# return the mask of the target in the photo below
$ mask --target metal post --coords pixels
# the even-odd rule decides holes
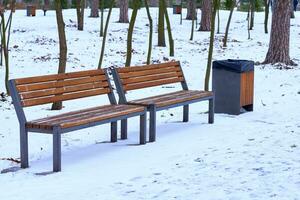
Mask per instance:
[[[144,114],[140,116],[140,144],[146,144],[146,136],[147,120],[147,113],[146,110]]]
[[[28,150],[28,132],[26,126],[25,128],[25,123],[24,125],[20,124],[20,147],[21,163],[21,168],[27,168],[29,167]]]
[[[150,115],[150,119],[149,134],[149,142],[155,142],[156,138],[156,108],[155,104],[151,104],[149,107]]]
[[[189,105],[184,105],[183,108],[183,122],[188,122],[189,120]]]
[[[117,121],[113,122],[111,122],[111,142],[117,142]]]
[[[53,170],[54,172],[58,172],[61,171],[61,135],[60,128],[58,127],[54,127],[53,130]]]
[[[127,119],[123,119],[122,121],[121,119],[121,139],[127,139],[127,125],[128,121],[127,123],[128,120]]]
[[[214,97],[210,99],[209,100],[209,114],[208,119],[209,117],[208,121],[210,124],[214,123]]]

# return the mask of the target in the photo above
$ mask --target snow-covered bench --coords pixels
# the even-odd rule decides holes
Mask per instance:
[[[13,102],[16,111],[20,126],[20,139],[21,161],[21,167],[26,169],[29,165],[28,158],[28,132],[35,132],[52,134],[53,138],[53,171],[57,172],[61,170],[61,134],[106,123],[111,123],[111,142],[117,142],[117,121],[126,119],[130,117],[140,116],[140,144],[146,144],[146,110],[143,106],[127,105],[118,105],[114,95],[105,70],[90,70],[86,71],[60,74],[17,79],[9,81],[10,89]],[[93,107],[35,120],[31,121],[27,121],[23,107],[33,106],[69,100],[77,99],[85,97],[95,96],[98,95],[108,95],[110,105],[97,106],[93,104]]]
[[[116,85],[117,90],[120,98],[119,102],[123,104],[136,105],[140,105],[145,106],[150,113],[149,140],[150,142],[154,142],[156,138],[156,111],[164,110],[170,108],[181,106],[183,106],[183,122],[187,122],[189,119],[189,104],[205,100],[209,100],[209,123],[214,123],[214,96],[213,92],[205,91],[189,90],[182,70],[179,62],[168,62],[168,63],[140,66],[120,68],[111,68]],[[181,83],[182,90],[175,92],[150,97],[141,99],[137,99],[132,101],[128,101],[125,94],[128,91],[163,85],[172,83]],[[126,128],[127,126],[127,120],[125,119],[121,121],[121,138],[127,138]]]

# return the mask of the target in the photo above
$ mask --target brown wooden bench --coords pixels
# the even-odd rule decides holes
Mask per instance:
[[[140,66],[121,68],[111,68],[112,73],[114,78],[117,90],[120,98],[119,102],[123,104],[136,105],[140,105],[145,106],[150,113],[149,140],[151,142],[155,141],[156,135],[156,111],[158,111],[180,106],[183,106],[183,122],[187,122],[189,119],[189,104],[205,100],[209,100],[209,123],[213,123],[214,119],[214,96],[213,92],[207,91],[189,90],[182,70],[179,62],[168,62],[168,63]],[[173,83],[181,83],[182,90],[175,92],[153,96],[146,98],[128,101],[126,97],[126,92],[133,90],[141,89],[149,87],[158,86]],[[121,138],[127,138],[127,119],[121,121]]]
[[[118,105],[114,95],[105,70],[91,70],[87,71],[59,74],[17,79],[9,81],[10,89],[14,105],[20,125],[20,139],[21,161],[21,167],[26,169],[29,165],[28,160],[28,132],[33,132],[48,133],[53,135],[53,171],[61,171],[61,134],[73,131],[106,123],[111,123],[111,142],[117,142],[117,121],[126,119],[130,117],[140,116],[140,144],[146,144],[146,110],[143,106],[127,105]],[[107,94],[111,105],[105,105],[79,110],[58,115],[30,121],[27,121],[23,107],[35,106],[45,104],[94,96]]]

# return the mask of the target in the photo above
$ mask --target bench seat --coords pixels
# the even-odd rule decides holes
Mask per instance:
[[[127,102],[130,104],[134,104],[148,106],[152,104],[153,104],[158,108],[169,106],[175,104],[182,103],[198,99],[202,99],[206,97],[212,97],[213,93],[209,91],[186,90],[181,90],[183,91],[178,91],[161,95],[154,96],[146,98],[131,101]]]
[[[128,115],[139,112],[143,112],[144,108],[140,106],[128,105],[105,105],[102,106],[75,111],[62,114],[54,116],[43,118],[27,122],[26,127],[30,129],[33,128],[33,129],[52,130],[56,125],[63,129],[68,128],[85,125],[90,123],[102,121],[114,118]]]

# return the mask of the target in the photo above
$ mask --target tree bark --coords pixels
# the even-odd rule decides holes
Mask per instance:
[[[212,0],[203,0],[202,5],[201,12],[202,10],[201,15],[201,19],[199,31],[210,31],[211,29],[211,21],[212,5]]]
[[[162,2],[166,0],[159,0],[159,9],[158,26],[158,46],[163,47],[167,46],[166,45],[165,40],[165,32],[164,28],[165,30],[164,21],[164,7],[163,9],[164,2]]]
[[[99,0],[91,0],[91,10],[90,17],[97,18],[99,17]]]
[[[187,3],[187,13],[186,20],[192,20],[193,18],[193,10],[195,14],[196,12],[196,2],[193,0],[188,0],[186,1]],[[195,16],[195,20],[197,17],[198,16]]]
[[[67,55],[67,47],[65,31],[65,24],[63,18],[61,3],[61,0],[55,0],[56,18],[58,30],[59,42],[59,62],[58,73],[65,73],[66,69]],[[54,102],[51,109],[54,110],[58,110],[62,109],[62,102]]]
[[[148,0],[145,0],[144,3],[145,3],[145,7],[147,12],[147,16],[149,21],[149,43],[148,48],[147,61],[147,65],[149,65],[151,60],[152,48],[153,31],[153,22],[150,12],[148,2]]]
[[[129,23],[128,14],[128,0],[119,0],[120,13],[119,18],[119,22],[122,23]]]
[[[103,34],[104,19],[104,0],[100,0],[100,9],[101,13],[100,28],[100,37],[103,37],[104,32]]]
[[[264,24],[264,28],[266,35],[268,32],[268,24],[269,12],[270,0],[264,0],[265,10],[265,15]]]
[[[76,0],[76,4],[77,20],[78,30],[82,30],[81,31],[83,30],[84,22],[84,12],[85,4],[85,0]]]
[[[271,33],[270,37],[269,48],[264,62],[262,63],[266,64],[270,63],[272,64],[279,63],[283,63],[289,65],[294,65],[294,63],[290,58],[289,54],[290,32],[290,1],[284,0],[276,0],[274,4],[273,2],[274,12],[272,18]]]
[[[125,66],[127,67],[130,66],[131,62],[132,52],[132,38],[134,26],[136,20],[139,4],[139,0],[133,0],[133,9],[129,26],[127,38],[127,53]]]
[[[294,0],[289,0],[291,1],[290,6],[290,16],[291,18],[295,18],[294,9]]]
[[[255,0],[250,0],[251,9],[250,10],[250,28],[248,29],[253,30],[254,25],[254,21],[255,7]]]
[[[236,4],[235,0],[231,0],[230,4],[231,2],[230,12],[227,23],[226,27],[225,34],[223,41],[223,47],[227,47],[227,43],[229,30],[232,17],[234,9]]]
[[[195,14],[195,9],[193,9],[192,12],[192,23],[191,32],[190,39],[192,42],[194,34],[194,30],[195,16],[196,12]],[[194,2],[196,0],[192,0],[194,4]]]
[[[169,17],[166,4],[165,1],[161,1],[163,2],[163,7],[166,21],[168,33],[169,42],[170,54],[168,55],[173,56],[174,56],[174,41],[172,36],[171,25],[169,18]]]

